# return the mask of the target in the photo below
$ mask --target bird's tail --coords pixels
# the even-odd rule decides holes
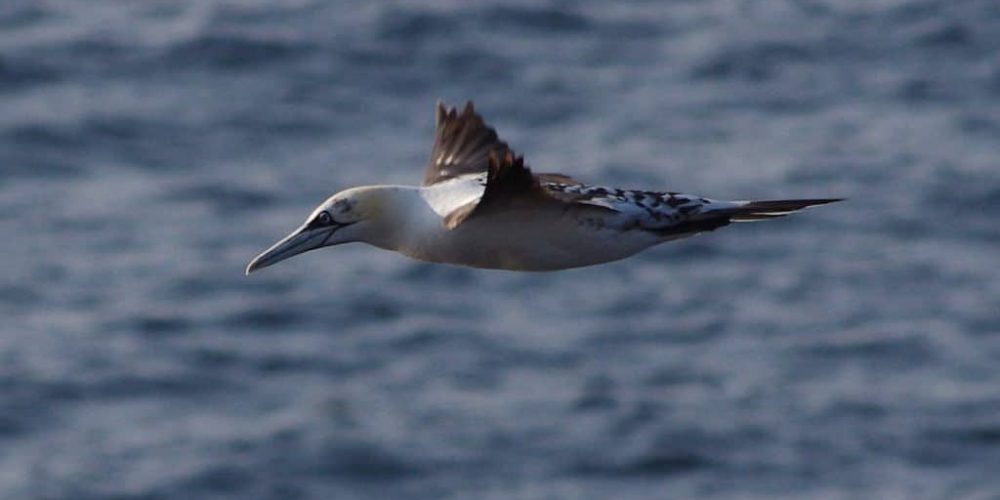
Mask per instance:
[[[757,221],[785,216],[808,207],[842,201],[844,198],[827,198],[825,199],[800,199],[778,200],[768,200],[735,202],[738,206],[720,210],[730,217],[731,221],[738,222]]]

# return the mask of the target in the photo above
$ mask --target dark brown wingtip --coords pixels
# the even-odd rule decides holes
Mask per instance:
[[[760,220],[781,217],[801,210],[810,207],[843,201],[845,198],[824,198],[820,199],[802,199],[768,200],[752,201],[740,207],[728,211],[734,221],[743,221]]]
[[[443,101],[439,99],[436,104],[435,124],[440,125],[447,115],[448,111]]]
[[[798,199],[753,201],[741,208],[748,209],[754,209],[761,212],[767,212],[771,211],[778,212],[799,210],[808,207],[827,204],[841,201],[845,198],[822,198],[820,199]]]
[[[492,149],[508,149],[507,144],[498,137],[496,131],[488,125],[476,111],[473,102],[469,99],[463,108],[450,107],[443,103],[439,103],[436,113],[435,137],[430,158],[426,167],[422,184],[429,185],[450,178],[469,173],[480,173],[486,171],[488,152]]]
[[[495,195],[507,194],[516,192],[529,190],[535,186],[536,182],[529,168],[524,165],[523,156],[517,155],[510,149],[500,150],[495,149],[490,151],[488,161],[486,194]]]

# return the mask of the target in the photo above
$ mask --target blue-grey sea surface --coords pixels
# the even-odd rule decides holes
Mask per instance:
[[[7,499],[612,499],[1000,499],[1000,4],[994,0],[531,1],[2,0],[0,12],[0,498]],[[299,224],[317,203],[339,189],[361,184],[418,182],[429,151],[435,101],[459,105],[469,99],[533,167],[607,185],[688,192],[718,198],[848,197],[847,201],[776,221],[732,226],[607,265],[555,273],[510,273],[425,264],[359,244],[315,251],[244,278],[246,261]]]

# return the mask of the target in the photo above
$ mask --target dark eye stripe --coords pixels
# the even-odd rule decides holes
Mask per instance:
[[[309,223],[307,227],[311,229],[333,225],[334,222],[332,216],[328,212],[324,211],[319,214]]]

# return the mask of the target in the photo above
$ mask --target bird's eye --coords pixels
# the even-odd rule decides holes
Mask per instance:
[[[333,221],[332,216],[328,212],[324,211],[316,216],[316,221],[319,225],[326,226],[331,225]]]

